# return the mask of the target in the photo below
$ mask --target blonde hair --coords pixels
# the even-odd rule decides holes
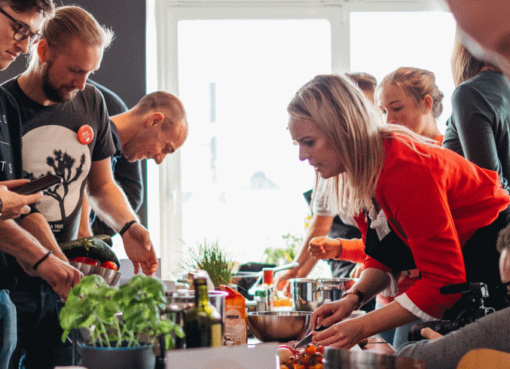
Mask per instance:
[[[432,116],[436,119],[440,116],[443,110],[442,101],[444,97],[443,93],[441,92],[435,82],[435,74],[430,71],[422,69],[409,67],[401,67],[385,76],[378,88],[381,89],[390,84],[398,87],[407,95],[412,97],[418,107],[422,105],[424,98],[428,95],[433,99],[432,111]]]
[[[418,135],[403,126],[383,123],[379,114],[369,105],[359,89],[349,78],[342,75],[319,75],[299,89],[287,107],[291,119],[300,119],[312,121],[338,151],[338,157],[346,172],[324,181],[324,188],[325,200],[330,204],[332,209],[339,209],[346,207],[353,215],[364,209],[370,209],[384,160],[384,149],[383,138],[396,138],[419,153],[414,146],[414,142],[420,142],[429,143],[434,142]],[[313,193],[316,193],[318,180]]]
[[[472,78],[482,71],[483,68],[487,66],[495,70],[500,71],[499,68],[492,64],[476,59],[466,47],[462,43],[458,32],[457,31],[454,43],[451,60],[452,77],[453,77],[455,87],[459,86],[462,83]]]
[[[100,25],[94,17],[87,11],[77,6],[62,6],[57,8],[53,16],[44,20],[40,31],[42,38],[46,40],[51,49],[59,51],[64,50],[70,41],[75,38],[79,38],[84,44],[92,46],[98,46],[104,49],[109,47],[114,37],[113,31]]]

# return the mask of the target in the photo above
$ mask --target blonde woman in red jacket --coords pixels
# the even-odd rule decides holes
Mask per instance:
[[[368,257],[359,281],[341,300],[321,306],[312,316],[312,329],[318,324],[332,327],[319,333],[314,333],[314,343],[350,348],[364,338],[421,319],[426,321],[442,318],[456,303],[462,305],[459,295],[441,295],[438,290],[443,286],[471,281],[485,282],[491,285],[499,284],[498,255],[495,245],[498,231],[507,224],[507,208],[510,203],[510,196],[503,190],[497,173],[479,168],[453,152],[445,149],[403,127],[391,124],[383,124],[379,117],[367,104],[353,84],[343,76],[325,75],[316,77],[297,92],[288,107],[290,117],[289,128],[292,137],[300,146],[300,160],[307,160],[326,181],[327,201],[338,207],[345,205],[354,216],[363,235]],[[356,319],[341,321],[361,304],[385,289],[396,287],[396,276],[400,271],[417,268],[422,276],[408,291],[386,306]],[[376,218],[381,209],[388,223],[381,222]],[[394,238],[388,242],[390,234]]]

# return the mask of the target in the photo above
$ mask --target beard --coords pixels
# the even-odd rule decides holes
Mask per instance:
[[[49,61],[43,66],[42,75],[42,85],[43,91],[46,97],[51,101],[55,103],[64,103],[72,100],[76,95],[78,91],[74,86],[70,87],[64,86],[56,87],[50,80],[50,72],[53,62]]]

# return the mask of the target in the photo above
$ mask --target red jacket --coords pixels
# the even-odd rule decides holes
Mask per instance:
[[[503,189],[497,172],[483,169],[450,150],[419,143],[414,144],[418,151],[426,155],[418,154],[401,141],[393,138],[384,139],[385,153],[383,169],[378,179],[375,198],[387,217],[389,223],[406,245],[410,247],[422,277],[406,292],[407,296],[418,309],[435,318],[441,318],[445,310],[453,306],[461,295],[440,295],[439,288],[446,285],[467,282],[461,248],[476,230],[492,223],[510,203],[510,195]],[[365,262],[365,268],[374,267],[388,272],[388,268],[368,256]],[[367,224],[362,213],[355,218],[364,239],[367,229]]]

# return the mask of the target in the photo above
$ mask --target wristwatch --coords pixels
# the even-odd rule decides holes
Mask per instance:
[[[348,295],[351,294],[357,295],[359,299],[358,303],[355,307],[355,310],[357,310],[363,305],[364,297],[364,293],[359,290],[355,288],[351,288],[343,293],[341,297],[342,298],[343,298]]]

